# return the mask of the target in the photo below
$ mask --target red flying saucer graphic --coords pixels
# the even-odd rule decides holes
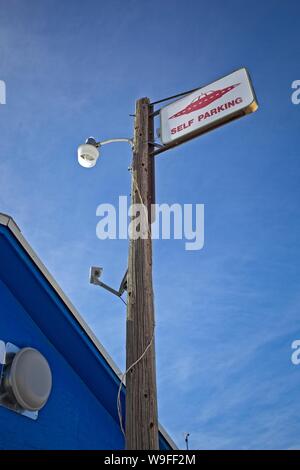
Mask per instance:
[[[205,107],[237,87],[240,83],[221,89],[217,90],[212,90],[206,93],[201,93],[201,95],[196,98],[187,106],[183,109],[172,116],[168,119],[176,118],[183,115],[188,114],[195,111]]]

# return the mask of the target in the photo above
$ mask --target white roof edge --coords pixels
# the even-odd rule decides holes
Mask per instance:
[[[72,303],[60,287],[37,255],[23,236],[20,229],[12,217],[6,214],[0,213],[0,225],[7,226],[41,272],[76,319],[87,335],[112,369],[120,380],[123,374],[90,328],[81,316]],[[159,424],[159,431],[174,450],[178,449],[176,445],[163,426]]]

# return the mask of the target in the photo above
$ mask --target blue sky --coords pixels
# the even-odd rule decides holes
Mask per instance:
[[[160,420],[180,447],[184,447],[183,432],[190,431],[190,446],[196,449],[300,448],[299,392],[300,370],[290,362],[292,340],[300,338],[300,293],[299,127],[300,107],[291,103],[291,83],[299,78],[299,24],[300,4],[296,0],[264,2],[170,0],[156,1],[36,0],[0,0],[0,80],[6,80],[7,104],[0,107],[0,211],[13,215],[28,240],[120,367],[124,368],[125,346],[125,310],[120,301],[88,283],[89,265],[103,265],[105,282],[117,287],[126,267],[128,250],[126,240],[99,241],[96,237],[96,207],[103,202],[117,204],[118,196],[129,194],[130,175],[127,170],[130,160],[130,147],[122,144],[106,146],[99,164],[92,172],[78,167],[75,147],[91,134],[102,139],[118,136],[132,136],[134,100],[145,95],[155,100],[211,82],[242,66],[249,69],[259,101],[259,110],[253,114],[159,156],[156,165],[157,203],[205,203],[205,245],[202,251],[184,251],[184,241],[154,241],[154,274],[157,329],[157,364]]]

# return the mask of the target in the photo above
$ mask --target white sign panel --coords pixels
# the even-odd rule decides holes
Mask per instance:
[[[161,140],[163,144],[180,143],[190,139],[243,115],[253,112],[258,108],[255,95],[248,72],[244,67],[211,84],[193,92],[186,96],[162,108],[160,112],[161,128]]]

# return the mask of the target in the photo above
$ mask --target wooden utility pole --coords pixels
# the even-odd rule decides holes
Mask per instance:
[[[158,435],[157,396],[156,381],[155,351],[154,330],[155,326],[152,278],[152,252],[151,227],[149,222],[147,238],[130,239],[127,287],[128,292],[126,334],[126,369],[128,369],[137,361],[136,365],[129,370],[126,377],[126,449],[131,450],[159,450]],[[131,204],[145,204],[149,215],[148,222],[151,221],[151,205],[154,201],[154,157],[150,154],[153,150],[153,116],[151,115],[153,111],[148,98],[141,98],[136,103],[134,138],[134,148],[132,170],[132,181]],[[138,360],[143,355],[142,360]]]

